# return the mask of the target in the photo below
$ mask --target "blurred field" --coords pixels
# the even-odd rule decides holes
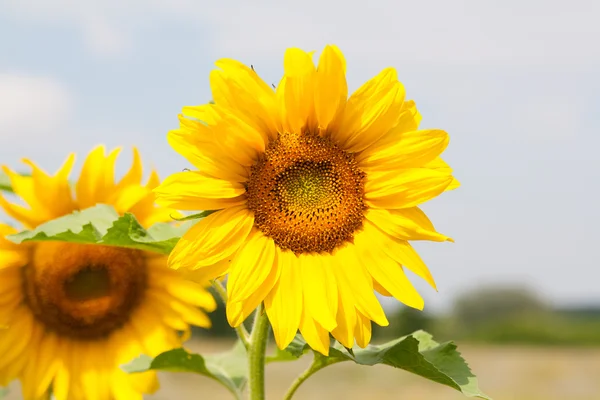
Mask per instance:
[[[600,400],[600,348],[574,348],[468,345],[459,344],[459,349],[479,379],[481,388],[496,400]],[[323,369],[300,388],[295,398],[299,400],[340,399],[445,399],[452,400],[466,398],[454,390],[428,381],[403,371],[385,367],[360,367],[346,362]],[[216,383],[206,379],[196,379],[191,374],[162,374],[162,390],[149,398],[155,400],[230,399],[229,394]],[[290,381],[309,364],[311,357],[307,357],[296,362],[274,364],[267,367],[267,394],[270,399],[281,399]],[[225,341],[196,341],[188,345],[192,350],[210,352],[228,348]]]
[[[572,348],[515,346],[467,345],[459,343],[459,349],[479,379],[481,388],[495,400],[600,400],[600,348]],[[395,399],[408,400],[431,399],[455,400],[467,398],[452,389],[431,382],[403,371],[383,366],[373,367],[360,367],[347,362],[328,367],[315,375],[300,388],[295,398],[300,400],[341,399],[376,399],[380,400]],[[182,373],[162,373],[161,378],[161,390],[146,399],[158,400],[231,399],[229,393],[218,384],[210,379]],[[281,399],[292,379],[308,365],[310,358],[309,354],[297,362],[271,364],[267,368],[267,395],[269,399]],[[187,347],[192,350],[203,352],[215,352],[228,349],[232,342],[224,340],[203,339],[188,342]],[[7,400],[21,400],[18,387],[13,384]]]

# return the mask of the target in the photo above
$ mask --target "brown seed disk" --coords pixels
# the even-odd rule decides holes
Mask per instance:
[[[343,151],[329,139],[309,133],[297,134],[284,133],[279,135],[277,139],[270,142],[264,154],[252,168],[247,185],[248,207],[254,212],[256,225],[265,235],[271,237],[280,248],[290,250],[297,254],[317,252],[331,252],[343,243],[352,241],[355,231],[362,227],[366,207],[364,203],[364,182],[365,174],[358,168],[353,155]]]
[[[27,303],[37,319],[49,329],[62,335],[80,339],[95,339],[104,337],[127,322],[133,310],[138,306],[144,295],[147,284],[147,277],[145,256],[142,251],[107,246],[87,245],[59,242],[38,243],[34,248],[31,264],[24,268],[24,284]]]

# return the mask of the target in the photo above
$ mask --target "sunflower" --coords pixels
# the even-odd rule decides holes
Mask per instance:
[[[287,347],[299,329],[311,348],[328,355],[330,333],[346,347],[367,346],[371,336],[371,321],[383,326],[389,324],[375,293],[393,297],[412,308],[423,309],[423,300],[406,277],[406,268],[436,287],[428,269],[408,241],[413,240],[447,241],[451,239],[437,231],[418,205],[458,185],[449,166],[439,157],[448,144],[448,133],[438,129],[417,130],[421,118],[413,101],[405,101],[405,91],[393,68],[386,68],[348,97],[345,60],[337,46],[326,46],[315,68],[311,54],[296,48],[287,49],[284,58],[284,76],[275,91],[250,68],[232,59],[220,59],[209,76],[214,103],[183,108],[179,129],[168,133],[170,145],[199,170],[173,174],[157,188],[157,203],[182,210],[218,210],[188,230],[169,257],[170,267],[195,270],[210,280],[227,274],[227,319],[232,326],[239,326],[262,301],[280,348]]]
[[[128,375],[119,367],[142,353],[154,356],[166,350],[181,346],[181,332],[189,333],[189,323],[208,328],[210,320],[198,307],[213,311],[216,305],[213,298],[201,285],[184,280],[178,272],[167,268],[167,256],[125,248],[57,242],[28,242],[18,245],[3,238],[16,230],[6,225],[0,225],[0,327],[0,386],[19,378],[24,400],[43,399],[51,389],[57,400],[98,399],[142,399],[142,394],[156,391],[158,384],[154,373]],[[144,227],[158,221],[169,221],[172,210],[155,207],[153,190],[160,182],[154,171],[147,184],[143,185],[141,160],[135,149],[133,166],[117,184],[114,178],[115,163],[119,150],[114,150],[107,157],[103,147],[97,147],[87,157],[73,194],[68,179],[74,160],[72,154],[53,177],[28,160],[23,161],[33,170],[31,176],[21,176],[5,167],[15,192],[29,207],[11,203],[0,196],[0,207],[29,229],[44,222],[99,203],[111,204],[119,213],[132,212]]]

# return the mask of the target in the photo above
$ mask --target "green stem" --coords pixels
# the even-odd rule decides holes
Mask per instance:
[[[324,356],[319,353],[314,352],[314,357],[313,361],[309,367],[302,373],[296,378],[288,390],[283,399],[286,400],[291,400],[297,390],[302,384],[306,380],[315,373],[327,366],[343,361],[342,359],[331,359]]]
[[[249,334],[246,329],[243,323],[236,327],[235,330],[237,335],[239,339],[248,351],[250,345]],[[227,293],[226,289],[222,283],[217,278],[211,282],[213,286],[223,301],[224,304],[227,304]]]
[[[250,400],[265,400],[265,358],[269,329],[269,321],[267,316],[261,304],[257,309],[253,328],[250,340],[250,346],[248,351],[249,369],[249,378]]]

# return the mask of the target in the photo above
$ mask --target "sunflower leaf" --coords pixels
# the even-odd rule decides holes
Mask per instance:
[[[29,241],[60,241],[84,244],[98,244],[131,248],[140,250],[151,251],[168,255],[180,238],[194,222],[188,222],[176,226],[166,223],[157,223],[147,229],[141,226],[133,214],[127,213],[120,217],[112,206],[100,204],[93,207],[52,220],[40,225],[32,230],[28,230],[6,237],[17,244]]]
[[[122,366],[123,370],[129,373],[133,373],[144,372],[150,370],[173,372],[188,372],[203,375],[215,380],[223,385],[234,395],[236,399],[241,399],[243,390],[247,381],[247,372],[246,351],[242,343],[238,341],[232,349],[223,353],[212,354],[204,356],[187,352],[185,349],[181,348],[168,351],[161,354],[153,359],[148,356],[141,356],[126,365]]]
[[[492,399],[479,390],[477,379],[471,371],[468,365],[457,350],[457,346],[453,342],[437,343],[428,332],[418,331],[406,336],[381,345],[371,345],[364,349],[356,348],[349,351],[336,341],[330,348],[328,357],[322,356],[327,365],[342,361],[352,361],[360,365],[371,366],[381,364],[405,370],[421,376],[435,382],[454,388],[469,397],[476,397],[488,400]],[[301,336],[297,335],[293,342],[284,350],[298,359],[309,347]]]
[[[180,218],[174,218],[174,220],[179,221],[186,221],[204,218],[217,211],[218,210],[206,210],[199,213],[193,214]]]

